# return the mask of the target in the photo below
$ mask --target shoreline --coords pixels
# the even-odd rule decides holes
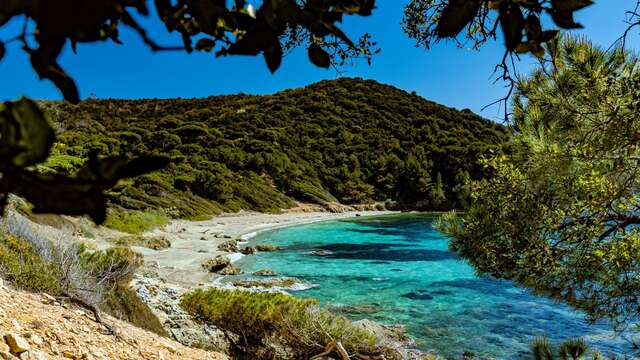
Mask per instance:
[[[263,232],[293,226],[309,224],[323,221],[338,220],[359,217],[366,217],[397,214],[397,211],[350,211],[337,213],[313,211],[314,212],[287,212],[279,214],[268,214],[253,212],[243,212],[219,215],[207,220],[199,221],[175,220],[161,229],[155,229],[144,234],[144,236],[162,236],[171,242],[171,247],[161,250],[154,250],[142,247],[135,247],[134,250],[142,254],[145,261],[145,267],[155,273],[165,281],[189,288],[215,283],[221,275],[210,273],[202,268],[202,263],[219,255],[228,255],[233,262],[242,258],[241,254],[218,250],[219,245],[231,239],[235,239],[245,242]]]

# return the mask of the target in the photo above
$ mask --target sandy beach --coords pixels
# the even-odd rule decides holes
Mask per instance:
[[[349,211],[340,213],[322,212],[309,212],[273,214],[267,214],[252,212],[244,212],[220,215],[204,221],[197,221],[175,220],[163,228],[154,230],[145,234],[149,236],[163,236],[171,242],[171,247],[163,250],[154,250],[142,247],[135,247],[136,251],[144,255],[146,266],[168,282],[188,287],[210,283],[221,275],[208,273],[201,266],[205,261],[221,254],[228,254],[232,260],[237,260],[242,254],[231,254],[218,250],[218,245],[230,239],[237,239],[248,240],[259,232],[289,226],[311,223],[321,221],[351,218],[358,216],[367,216],[391,214],[395,212],[383,211]]]

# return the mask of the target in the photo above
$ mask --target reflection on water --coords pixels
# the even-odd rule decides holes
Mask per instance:
[[[614,337],[606,324],[588,325],[580,314],[566,307],[532,295],[508,282],[477,277],[471,267],[457,258],[456,254],[448,251],[446,238],[431,227],[431,217],[418,215],[401,215],[326,222],[287,228],[261,234],[250,241],[284,246],[286,250],[244,257],[239,264],[248,272],[269,267],[284,276],[297,277],[320,287],[296,293],[297,296],[317,298],[332,309],[341,311],[354,319],[367,318],[389,324],[401,323],[406,325],[409,333],[423,350],[432,350],[444,356],[458,357],[466,350],[483,357],[501,359],[521,358],[527,354],[529,341],[535,336],[548,335],[551,339],[558,340],[581,336],[605,354],[619,354],[631,352],[630,343],[621,337]],[[324,256],[313,255],[320,249]]]

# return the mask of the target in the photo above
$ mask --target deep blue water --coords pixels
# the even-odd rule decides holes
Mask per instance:
[[[522,358],[528,354],[528,345],[533,337],[546,334],[555,340],[581,336],[604,354],[620,354],[630,352],[630,343],[622,337],[614,337],[606,324],[588,325],[581,314],[563,305],[532,295],[508,282],[478,277],[470,266],[457,258],[455,253],[448,251],[447,238],[431,227],[432,217],[424,215],[394,215],[348,220],[324,222],[281,229],[263,233],[250,240],[252,244],[266,243],[284,246],[286,250],[244,257],[238,264],[247,272],[268,268],[283,276],[292,276],[317,285],[317,288],[296,292],[296,296],[317,298],[326,306],[341,309],[352,319],[367,318],[389,324],[406,324],[408,334],[416,340],[418,348],[433,351],[444,356],[459,357],[465,350],[486,358],[505,359]],[[330,251],[328,256],[315,256],[310,253],[316,250]]]

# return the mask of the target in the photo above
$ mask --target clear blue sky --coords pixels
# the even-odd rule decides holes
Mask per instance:
[[[217,58],[208,53],[187,54],[182,52],[152,54],[131,31],[124,30],[121,37],[125,44],[117,45],[109,42],[78,46],[78,54],[73,54],[67,47],[60,62],[76,80],[83,98],[93,94],[101,98],[133,98],[204,97],[212,95],[236,93],[265,94],[288,88],[304,86],[314,82],[339,76],[333,71],[316,68],[307,61],[305,50],[295,52],[284,59],[281,69],[274,75],[270,74],[261,57],[239,57]],[[425,98],[458,108],[469,108],[477,112],[485,105],[503,96],[502,84],[493,85],[490,77],[503,49],[501,43],[489,43],[479,52],[458,48],[452,43],[443,43],[431,50],[417,49],[401,30],[400,24],[404,4],[408,1],[378,0],[378,7],[371,17],[347,17],[342,28],[354,38],[366,31],[371,32],[382,50],[370,66],[363,62],[344,68],[342,76],[361,77],[388,83],[408,91],[415,91]],[[48,81],[39,81],[31,69],[28,60],[16,42],[9,46],[7,55],[0,63],[0,100],[14,99],[22,95],[43,99],[61,99],[59,92]],[[587,28],[582,32],[598,44],[607,47],[625,30],[624,11],[634,4],[636,0],[598,0],[596,4],[577,13],[576,19]],[[168,35],[160,23],[148,20],[147,24],[155,38],[161,39],[164,44],[179,43],[179,37]],[[0,32],[0,39],[8,39],[19,32],[19,24],[13,23]],[[481,112],[487,118],[497,118],[501,114],[496,107]],[[526,71],[534,61],[526,56],[519,65],[520,71]],[[638,46],[638,37],[634,37],[629,45]]]

